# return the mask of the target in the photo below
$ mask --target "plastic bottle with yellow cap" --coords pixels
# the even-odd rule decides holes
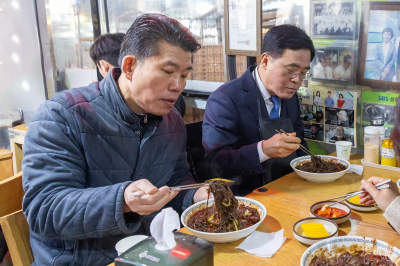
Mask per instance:
[[[381,165],[391,166],[392,167],[396,167],[396,157],[395,152],[393,146],[393,141],[392,141],[389,139],[385,139],[382,143],[382,149],[381,147],[382,154]]]

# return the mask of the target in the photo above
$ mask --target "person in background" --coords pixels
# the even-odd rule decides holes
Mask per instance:
[[[344,133],[344,128],[342,126],[338,126],[336,129],[335,134],[336,135],[332,137],[329,141],[329,142],[334,143],[338,141],[346,141],[346,139]]]
[[[396,59],[396,82],[399,82],[400,84],[400,37],[398,37],[395,39],[395,43]],[[400,31],[400,26],[399,29]]]
[[[178,21],[159,14],[145,14],[136,18],[124,37],[118,62],[119,68],[113,68],[101,82],[93,82],[86,87],[76,88],[58,93],[39,107],[24,138],[24,158],[22,163],[24,196],[22,205],[30,230],[30,243],[35,261],[32,266],[53,265],[109,265],[118,256],[114,245],[126,236],[149,234],[148,230],[152,217],[165,207],[172,207],[179,213],[194,203],[207,198],[207,187],[182,191],[170,191],[170,187],[193,184],[194,180],[190,173],[186,152],[186,132],[184,123],[174,104],[184,88],[192,67],[193,54],[201,47],[195,37]]]
[[[351,127],[350,123],[348,121],[348,115],[346,111],[344,110],[340,110],[338,113],[338,125],[340,126],[347,127]]]
[[[351,78],[352,73],[351,72],[352,59],[351,55],[347,55],[345,56],[344,57],[343,64],[337,67],[336,68],[334,74],[334,79],[337,80],[342,80],[349,81]]]
[[[374,176],[368,180],[362,180],[360,190],[367,190],[368,193],[362,193],[360,196],[360,203],[364,204],[367,206],[372,205],[376,203],[381,210],[384,211],[383,215],[397,232],[400,233],[400,194],[398,188],[394,182],[389,182],[389,189],[384,189],[380,190],[376,189],[375,185],[387,180],[379,177]],[[398,101],[396,111],[396,121],[393,129],[391,138],[393,142],[393,146],[395,150],[396,155],[399,156],[400,154],[400,101]]]
[[[320,63],[315,66],[314,65],[314,70],[313,77],[319,79],[333,79],[332,74],[332,70],[330,66],[331,65],[332,57],[331,52],[330,50],[326,50],[324,51],[319,51],[318,50],[317,55],[319,62]]]
[[[343,108],[344,104],[345,104],[345,100],[342,98],[344,98],[343,94],[340,93],[339,95],[339,99],[337,101],[337,108]]]
[[[317,90],[316,95],[314,98],[313,104],[317,106],[322,106],[322,98],[320,96],[320,91],[318,91]]]
[[[331,96],[331,91],[328,91],[328,97],[324,99],[326,100],[324,102],[326,107],[334,107],[334,100]]]
[[[395,70],[394,65],[396,61],[396,57],[395,44],[390,41],[393,37],[393,30],[387,27],[382,30],[383,43],[377,45],[377,47],[375,55],[375,59],[373,63],[374,67],[374,79],[378,80],[391,81],[395,75]]]
[[[125,35],[124,33],[116,33],[114,34],[105,34],[98,37],[91,46],[89,52],[90,57],[91,57],[103,78],[105,78],[112,69],[118,67],[118,60],[123,39]],[[182,95],[179,95],[174,107],[178,110],[183,118],[185,114],[185,103]]]
[[[319,126],[317,125],[311,125],[310,130],[311,128],[311,133],[313,141],[314,140],[323,141],[323,132],[319,130]]]
[[[260,66],[250,66],[242,76],[223,85],[211,94],[207,101],[203,124],[203,145],[205,149],[205,162],[211,175],[234,180],[231,186],[233,193],[238,196],[244,196],[263,185],[291,172],[290,163],[294,158],[305,155],[299,149],[301,144],[307,148],[307,143],[304,139],[304,125],[301,119],[300,104],[296,93],[310,68],[310,62],[314,59],[315,51],[312,41],[304,31],[292,25],[280,25],[272,28],[266,33],[263,40]],[[276,129],[286,131],[290,135],[277,134]]]

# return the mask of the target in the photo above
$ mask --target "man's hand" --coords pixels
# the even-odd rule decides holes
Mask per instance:
[[[396,199],[400,194],[397,187],[395,183],[393,182],[388,183],[390,187],[387,189],[378,190],[375,185],[387,180],[379,177],[373,176],[368,181],[364,180],[361,181],[362,185],[359,190],[364,190],[364,189],[368,191],[368,193],[364,193],[360,194],[360,203],[368,206],[377,203],[379,208],[385,211],[392,201]]]
[[[386,75],[389,74],[390,69],[388,68],[384,68],[383,71]]]
[[[300,138],[295,137],[297,133],[291,133],[287,136],[282,134],[277,134],[270,138],[270,139],[262,141],[262,150],[266,156],[270,157],[281,158],[287,157],[287,156],[291,154],[295,151],[300,148],[300,144],[301,142]]]
[[[209,186],[207,185],[208,186],[201,187],[197,190],[193,197],[193,202],[195,203],[199,202],[203,200],[206,200],[208,196],[208,192]],[[213,197],[211,193],[210,194],[210,198],[212,198]]]
[[[147,180],[146,179],[142,179],[132,183],[125,189],[124,194],[124,205],[123,209],[124,213],[129,212],[135,212],[141,215],[148,215],[154,212],[160,210],[164,206],[177,195],[180,191],[170,191],[169,187],[165,186],[158,189]],[[140,195],[145,193],[149,194],[141,197],[135,197],[135,195]]]
[[[381,73],[382,79],[382,80],[386,78],[386,73],[384,72]]]

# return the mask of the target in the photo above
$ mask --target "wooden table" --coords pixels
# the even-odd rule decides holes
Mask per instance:
[[[277,180],[263,187],[269,190],[265,193],[257,191],[245,196],[256,200],[263,204],[267,210],[267,217],[257,229],[257,231],[270,233],[284,229],[284,235],[287,239],[283,245],[272,258],[262,258],[247,253],[241,250],[235,249],[243,240],[243,239],[230,243],[222,244],[215,244],[214,251],[215,251],[214,262],[215,265],[231,265],[235,266],[252,265],[299,265],[301,257],[309,246],[302,244],[295,239],[293,235],[293,226],[295,222],[303,218],[310,217],[310,206],[315,202],[342,195],[349,192],[359,190],[361,178],[367,179],[372,176],[376,175],[396,181],[398,173],[380,169],[376,169],[368,167],[364,167],[364,171],[362,177],[355,174],[347,174],[334,182],[322,184],[309,182],[292,173]],[[339,225],[339,236],[349,235],[370,237],[378,239],[400,248],[400,235],[390,227],[380,210],[365,213],[352,210],[352,215],[349,221]],[[356,164],[361,164],[361,155],[352,155],[349,163]],[[182,228],[180,232],[190,234],[189,230]]]

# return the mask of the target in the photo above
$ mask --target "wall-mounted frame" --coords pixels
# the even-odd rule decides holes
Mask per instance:
[[[229,55],[259,56],[261,52],[262,34],[261,28],[262,22],[261,18],[262,16],[261,0],[224,0],[224,15],[225,37],[225,53]]]
[[[369,86],[377,88],[400,87],[400,53],[398,53],[400,40],[400,5],[396,2],[363,2],[362,9],[362,14],[360,28],[358,69],[357,78],[357,84]]]
[[[355,39],[356,34],[355,34],[357,26],[356,19],[356,1],[312,1],[311,4],[311,30],[310,30],[312,38],[346,39]]]
[[[311,63],[311,72],[313,81],[330,83],[348,85],[354,85],[356,77],[355,61],[355,53],[354,49],[346,47],[331,47],[317,48],[316,46],[316,55]]]

